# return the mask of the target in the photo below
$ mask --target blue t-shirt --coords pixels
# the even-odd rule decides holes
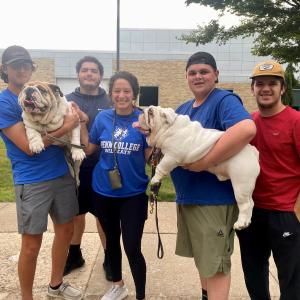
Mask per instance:
[[[215,175],[205,171],[201,172],[194,172],[185,170],[179,166],[170,173],[176,190],[176,203],[181,204],[212,205],[218,205],[231,204],[235,203],[235,199],[232,186],[230,180],[224,181],[219,181]],[[231,92],[219,89],[215,89],[204,102],[200,106],[193,108],[194,99],[186,102],[176,109],[176,113],[184,115],[189,115],[190,119],[194,121],[198,121],[206,128],[217,129],[223,131],[237,123],[245,119],[251,119],[249,113],[245,110],[239,97]]]
[[[11,162],[14,182],[16,184],[35,183],[53,179],[68,173],[68,167],[65,160],[63,150],[57,146],[50,146],[40,153],[32,156],[28,155],[19,148],[9,139],[3,134],[1,130],[12,126],[22,121],[22,110],[18,102],[18,96],[11,92],[11,91],[7,89],[0,93],[0,135],[5,143],[7,151],[7,155]]]
[[[137,129],[132,127],[132,123],[138,120],[139,111],[135,110],[131,115],[127,116],[117,115],[114,109],[111,109],[100,112],[97,116],[90,132],[90,142],[96,145],[100,146],[100,155],[99,160],[94,169],[93,174],[92,187],[95,192],[108,197],[126,197],[133,196],[146,191],[148,181],[148,177],[145,172],[145,166],[146,162],[144,153],[148,146],[146,142],[145,136],[140,133]],[[122,188],[118,189],[112,189],[109,179],[108,172],[114,168],[114,158],[112,148],[112,136],[114,115],[115,115],[114,138],[114,143],[116,150],[116,157],[122,181]]]

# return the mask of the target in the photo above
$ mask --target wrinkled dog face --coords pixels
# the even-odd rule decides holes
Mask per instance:
[[[177,115],[173,109],[169,108],[162,108],[158,106],[151,106],[144,109],[142,114],[139,115],[138,122],[133,122],[133,127],[141,130],[147,134],[147,141],[150,146],[155,146],[155,138],[159,132],[163,132],[173,124],[175,120]]]
[[[45,115],[50,111],[52,107],[57,105],[57,96],[62,96],[60,89],[55,85],[43,82],[35,81],[30,82],[24,87],[19,96],[19,102],[23,110],[24,111],[32,115]]]
[[[150,106],[149,108],[145,108],[143,111],[143,114],[140,114],[139,117],[138,126],[135,127],[138,127],[145,131],[149,131],[152,129],[154,122],[154,109]]]

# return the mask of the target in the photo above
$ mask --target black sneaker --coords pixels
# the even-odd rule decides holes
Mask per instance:
[[[83,257],[81,256],[75,258],[68,255],[66,263],[64,270],[63,276],[65,276],[69,274],[74,270],[81,267],[85,264],[85,261]]]
[[[108,260],[104,260],[103,264],[103,268],[105,272],[105,276],[107,281],[113,281],[112,274],[110,266],[107,261]]]

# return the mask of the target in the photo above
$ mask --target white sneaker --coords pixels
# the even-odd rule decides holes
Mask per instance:
[[[128,295],[128,290],[126,286],[124,284],[123,286],[117,285],[113,285],[101,299],[102,300],[121,300],[127,297]]]
[[[60,287],[56,290],[52,289],[49,285],[48,287],[48,291],[47,295],[51,297],[60,298],[68,300],[81,300],[83,295],[82,296],[82,292],[78,289],[73,287],[68,283],[62,283]]]

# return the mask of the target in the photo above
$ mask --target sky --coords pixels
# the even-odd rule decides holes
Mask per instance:
[[[101,50],[116,50],[116,42],[117,0],[6,0],[1,3],[0,30],[0,48],[5,48],[11,45],[20,45],[30,49]],[[209,8],[194,3],[187,7],[184,0],[120,0],[120,28],[152,28],[193,29],[208,22],[217,16],[216,12]],[[237,22],[236,17],[228,15],[221,20],[226,27]]]

